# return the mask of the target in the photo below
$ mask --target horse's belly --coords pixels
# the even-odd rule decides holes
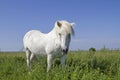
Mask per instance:
[[[34,47],[30,49],[32,50],[30,51],[34,54],[36,54],[39,55],[37,54],[42,55],[46,55],[46,51],[45,51],[44,47]]]

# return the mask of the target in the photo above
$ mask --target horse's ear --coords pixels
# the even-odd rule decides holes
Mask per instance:
[[[60,29],[62,25],[58,20],[57,23],[58,27],[60,27]]]

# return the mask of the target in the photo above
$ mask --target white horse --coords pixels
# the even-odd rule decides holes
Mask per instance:
[[[23,39],[24,46],[26,54],[27,60],[27,65],[31,70],[31,61],[34,57],[35,56],[38,54],[43,55],[47,55],[47,73],[50,69],[52,64],[52,62],[55,56],[59,55],[61,57],[60,61],[61,59],[61,63],[64,68],[65,65],[66,55],[68,51],[70,42],[71,40],[71,35],[75,33],[74,32],[73,27],[74,23],[70,23],[66,21],[62,20],[63,21],[57,21],[55,24],[55,26],[52,31],[46,34],[39,32],[41,31],[36,30],[32,30],[26,33]]]

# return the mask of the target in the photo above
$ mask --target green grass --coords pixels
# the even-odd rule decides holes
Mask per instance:
[[[53,63],[52,69],[47,74],[46,69],[47,65],[46,62],[46,58],[42,57],[39,58],[42,58],[38,61],[33,62],[33,67],[31,72],[29,72],[27,65],[26,67],[26,62],[25,53],[21,52],[12,52],[6,53],[1,52],[0,55],[0,80],[120,80],[120,50],[103,50],[101,51],[96,51],[95,54],[91,54],[91,52],[85,51],[79,51],[69,52],[67,56],[66,65],[66,67],[64,68],[61,67],[60,63],[58,58],[55,59]]]

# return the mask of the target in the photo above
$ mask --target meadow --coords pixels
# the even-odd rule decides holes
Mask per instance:
[[[25,53],[23,52],[0,52],[0,80],[120,80],[120,50],[99,50],[94,53],[87,51],[70,51],[67,56],[66,65],[65,69],[64,67],[63,69],[60,64],[59,58],[56,58],[53,63],[52,68],[47,74],[46,69],[47,65],[46,62],[46,58],[44,57],[39,57],[41,58],[37,61],[33,61],[33,67],[31,72],[29,71],[27,66],[26,64],[26,60]]]

